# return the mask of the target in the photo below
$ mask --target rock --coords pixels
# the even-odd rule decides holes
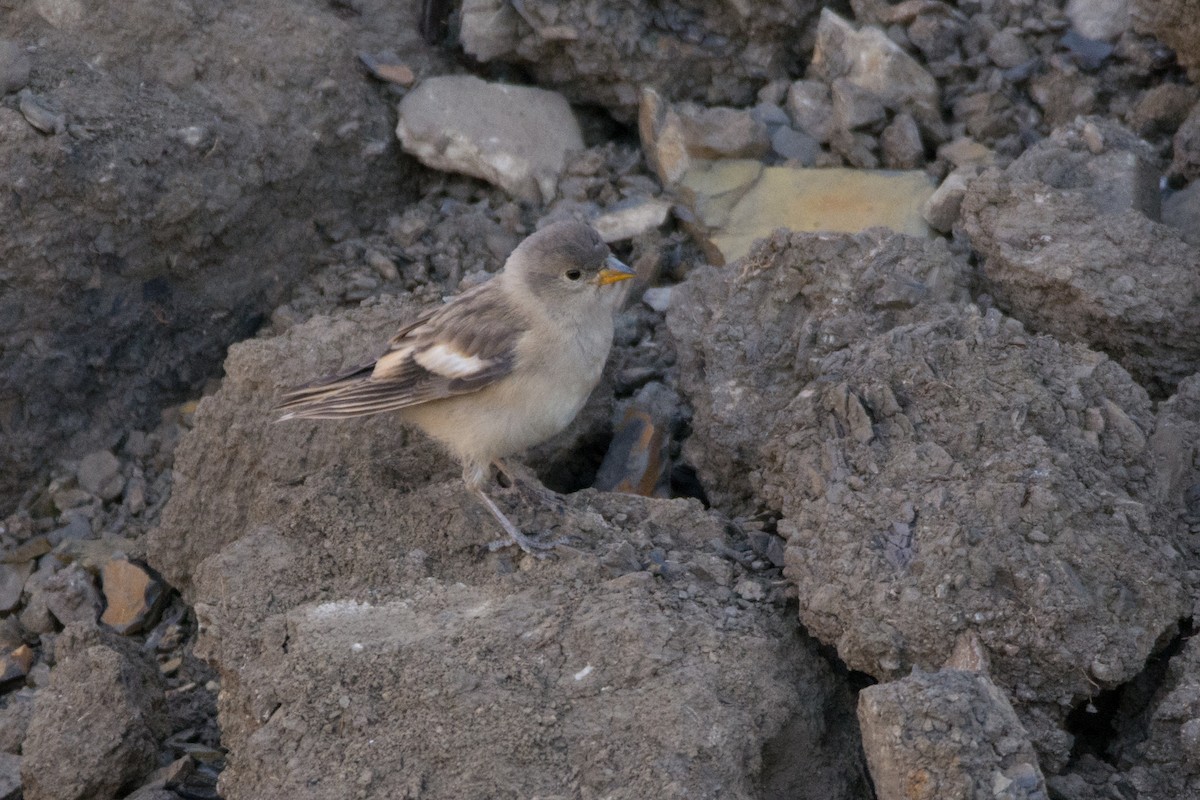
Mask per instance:
[[[512,196],[525,201],[547,203],[555,198],[557,181],[568,153],[585,149],[578,122],[565,99],[557,93],[535,88],[486,82],[470,75],[428,77],[400,101],[397,135],[404,148],[430,167],[467,174],[500,186]]]
[[[1160,518],[1158,524],[1161,529],[1176,534],[1175,545],[1188,556],[1191,564],[1200,563],[1200,548],[1195,537],[1200,531],[1200,373],[1181,382],[1175,394],[1161,404],[1148,443],[1153,459],[1152,490],[1156,499]],[[1200,580],[1200,576],[1193,572],[1188,575],[1194,583]],[[1200,596],[1193,589],[1193,596]]]
[[[817,38],[809,68],[810,76],[832,84],[839,78],[845,78],[853,85],[872,94],[890,111],[907,111],[934,140],[945,138],[940,112],[940,96],[937,82],[924,68],[878,28],[867,26],[858,31],[847,21],[827,8],[822,10],[817,30]]]
[[[757,501],[751,500],[750,477],[761,468],[766,435],[776,415],[795,398],[798,389],[819,376],[815,369],[821,358],[869,334],[924,317],[927,307],[966,301],[967,267],[950,255],[945,244],[876,230],[855,235],[774,233],[739,266],[721,269],[706,267],[693,269],[684,283],[675,287],[666,322],[678,349],[679,387],[693,408],[692,435],[684,444],[684,461],[695,468],[712,504],[733,515],[757,513]]]
[[[373,76],[380,80],[395,84],[404,87],[408,87],[412,85],[417,77],[410,66],[391,57],[377,57],[364,53],[359,55],[360,60]]]
[[[858,715],[863,735],[863,743],[878,800],[929,800],[952,797],[1010,800],[1046,800],[1048,794],[1035,752],[1007,697],[983,674],[948,670],[935,673],[916,673],[900,680],[865,688],[859,695]]]
[[[53,103],[35,94],[26,88],[21,90],[19,94],[19,110],[29,124],[42,133],[54,135],[61,133],[66,130],[66,114],[55,108]]]
[[[26,800],[107,800],[157,767],[158,743],[169,731],[162,685],[156,670],[143,661],[134,646],[122,646],[113,635],[101,636],[68,627],[59,643],[59,656],[48,686],[39,691],[23,748],[22,775]]]
[[[1095,72],[1101,69],[1107,60],[1115,51],[1114,45],[1084,36],[1072,29],[1067,31],[1057,43],[1070,52],[1075,65],[1087,71]],[[1068,78],[1073,77],[1073,72],[1065,71],[1057,74],[1061,78]]]
[[[845,77],[835,79],[830,87],[833,113],[833,125],[836,130],[848,132],[858,129],[878,129],[886,119],[887,111],[882,101],[874,92],[859,86]]]
[[[962,203],[969,179],[974,177],[977,172],[975,168],[960,168],[949,174],[932,194],[922,207],[921,214],[932,229],[948,234],[958,220]]]
[[[43,566],[36,570],[26,581],[24,587],[26,601],[18,616],[20,624],[26,630],[41,634],[53,633],[57,628],[57,622],[47,606],[47,595],[44,590],[44,585],[54,574],[54,568],[43,562]]]
[[[21,764],[21,757],[5,752],[0,752],[0,800],[16,800],[21,794],[22,787],[20,774]]]
[[[901,113],[883,130],[880,138],[883,166],[889,169],[918,169],[925,163],[925,153],[919,130],[914,119],[908,113]]]
[[[1166,666],[1166,674],[1144,707],[1128,710],[1129,715],[1145,715],[1145,725],[1122,724],[1123,733],[1114,743],[1114,751],[1121,755],[1121,764],[1130,764],[1126,779],[1139,793],[1177,800],[1193,797],[1200,791],[1200,663],[1200,649],[1193,640],[1188,640]],[[1121,719],[1122,723],[1134,721]]]
[[[1066,7],[1066,13],[1074,29],[1083,36],[1091,39],[1109,41],[1117,40],[1130,26],[1130,0],[1069,0]]]
[[[1163,203],[1162,212],[1162,222],[1176,229],[1186,242],[1196,248],[1200,248],[1200,179],[1187,187],[1170,195]]]
[[[1193,251],[1173,229],[1150,221],[1143,212],[1158,196],[1150,191],[1154,172],[1139,153],[1144,144],[1121,139],[1117,125],[1101,124],[1108,149],[1099,157],[1093,156],[1082,133],[1088,123],[1059,131],[1024,154],[1003,173],[991,169],[971,183],[963,203],[963,226],[983,260],[982,275],[989,290],[1002,308],[1032,328],[1071,341],[1083,341],[1110,354],[1146,386],[1166,394],[1200,362],[1200,341],[1193,333],[1200,328],[1200,266]]]
[[[93,534],[91,522],[85,516],[72,516],[68,524],[53,531],[47,535],[47,541],[56,547],[65,541],[79,541],[92,538]]]
[[[36,692],[28,688],[23,688],[16,691],[7,693],[5,697],[6,702],[0,709],[0,752],[14,754],[19,754],[26,735],[29,721],[32,716]]]
[[[766,125],[749,112],[730,108],[704,108],[689,104],[670,105],[653,89],[647,88],[642,91],[638,120],[639,134],[647,161],[665,185],[673,185],[687,172],[693,159],[712,159],[745,157],[758,158],[769,152],[771,144]]]
[[[1196,103],[1173,137],[1173,158],[1170,168],[1171,173],[1190,182],[1200,179],[1200,103]]]
[[[669,480],[669,434],[651,412],[634,404],[627,407],[621,420],[614,429],[612,440],[597,473],[594,487],[601,491],[613,491],[650,497],[666,495],[661,491],[664,481]]]
[[[136,633],[154,625],[157,614],[166,598],[167,593],[163,584],[143,566],[125,560],[113,559],[105,564],[101,572],[103,593],[106,606],[100,620],[118,633],[125,635]]]
[[[984,167],[993,165],[996,159],[994,151],[982,144],[968,137],[961,137],[938,147],[938,158],[948,161],[955,167],[977,166]]]
[[[63,626],[74,622],[95,623],[101,608],[101,599],[90,574],[77,564],[72,564],[46,579],[41,588],[41,595],[47,609]]]
[[[1153,525],[1157,502],[1144,478],[1152,470],[1147,438],[1153,420],[1149,398],[1121,367],[1100,353],[1030,333],[994,310],[985,315],[970,307],[936,320],[897,327],[827,356],[812,369],[823,378],[805,387],[765,431],[761,466],[750,476],[762,502],[783,514],[776,527],[787,540],[785,575],[798,587],[801,620],[814,637],[834,645],[847,665],[886,680],[940,665],[955,648],[958,633],[972,631],[991,655],[993,680],[1021,702],[1016,707],[1046,766],[1056,771],[1065,763],[1072,744],[1062,728],[1070,707],[1102,688],[1113,688],[1137,675],[1192,607],[1183,583],[1185,566],[1170,531]],[[1038,608],[1037,620],[1025,618],[1027,608]]]
[[[662,226],[670,213],[671,203],[667,200],[656,198],[635,198],[612,207],[590,221],[592,225],[606,242],[622,241],[634,238]]]
[[[789,85],[786,101],[787,110],[796,128],[806,133],[819,142],[828,142],[830,137],[833,111],[829,85],[819,80],[798,80]]]
[[[30,60],[26,52],[17,42],[6,39],[0,39],[0,96],[21,90],[28,84],[31,66]]]
[[[34,653],[28,645],[23,644],[15,648],[5,651],[0,650],[0,684],[5,684],[12,681],[24,678],[28,674],[33,665]]]
[[[1173,83],[1167,83],[1155,86],[1147,90],[1140,98],[1127,117],[1127,122],[1131,130],[1143,137],[1169,136],[1175,133],[1187,117],[1190,109],[1195,105],[1200,96],[1195,87]]]
[[[221,389],[198,408],[194,428],[179,448],[172,497],[151,542],[151,562],[181,588],[202,622],[196,653],[220,670],[222,743],[229,751],[220,786],[224,798],[371,796],[441,798],[491,796],[712,794],[751,795],[775,780],[785,795],[806,786],[836,800],[865,794],[845,694],[833,690],[833,673],[790,624],[764,609],[735,607],[715,577],[730,566],[709,544],[726,535],[725,522],[693,501],[661,500],[586,491],[561,497],[561,512],[520,501],[517,488],[495,494],[518,525],[572,538],[561,556],[540,561],[480,555],[478,546],[495,536],[463,490],[457,467],[387,417],[337,424],[274,425],[269,408],[251,399],[376,347],[379,331],[393,329],[401,301],[390,301],[293,326],[276,338],[251,339],[232,348]],[[602,562],[610,550],[623,550],[638,565],[627,582],[614,582]],[[779,761],[760,759],[765,749],[781,753]]]
[[[805,36],[819,5],[811,0],[783,0],[752,8],[687,0],[664,8],[649,4],[599,5],[581,0],[527,0],[516,6],[497,0],[471,0],[462,5],[459,39],[465,51],[481,61],[499,61],[519,65],[538,85],[562,91],[573,103],[602,107],[620,121],[629,122],[635,117],[642,87],[657,87],[671,101],[690,101],[708,105],[751,106],[764,83],[787,78],[790,70],[807,56]]]
[[[1097,97],[1097,82],[1094,77],[1077,73],[1068,73],[1056,70],[1034,77],[1029,83],[1029,95],[1040,107],[1048,125],[1057,127],[1069,124],[1077,117],[1094,113]]]
[[[1009,28],[1000,31],[989,40],[986,52],[990,60],[998,67],[1005,70],[1012,69],[1028,62],[1034,58],[1034,52],[1025,41],[1020,31]]]
[[[20,602],[23,587],[26,580],[32,572],[34,566],[32,560],[17,564],[0,563],[0,613],[9,613],[16,609]]]
[[[1138,32],[1150,34],[1174,50],[1179,63],[1187,69],[1189,76],[1193,82],[1200,81],[1200,18],[1195,0],[1131,0],[1134,26]]]
[[[771,139],[772,149],[776,154],[782,158],[793,161],[802,166],[814,166],[820,153],[820,146],[816,139],[787,125],[780,125],[772,135]]]
[[[87,454],[79,463],[76,473],[81,488],[90,493],[99,496],[105,500],[112,500],[120,494],[124,484],[120,471],[121,463],[110,451],[102,450]]]
[[[928,231],[919,210],[934,190],[924,172],[874,172],[846,169],[812,169],[790,166],[764,167],[756,161],[734,160],[700,164],[685,174],[678,187],[681,198],[695,215],[695,232],[703,238],[708,259],[715,264],[729,263],[747,254],[756,240],[769,236],[774,230],[855,232],[879,226],[914,235],[923,235]]]
[[[33,91],[69,112],[68,137],[40,135],[17,110],[21,98],[9,94],[0,105],[0,171],[7,186],[25,188],[0,195],[0,220],[21,219],[20,236],[0,222],[0,260],[5,272],[0,324],[0,401],[4,446],[0,448],[0,508],[13,509],[24,491],[54,463],[113,445],[126,430],[156,425],[161,408],[193,394],[219,369],[229,343],[254,334],[264,317],[287,297],[313,264],[295,252],[324,253],[326,232],[390,214],[419,195],[418,163],[366,144],[391,141],[387,92],[365,90],[360,65],[345,55],[385,41],[418,72],[437,74],[453,59],[419,41],[419,5],[389,6],[356,3],[358,17],[350,24],[336,4],[255,6],[238,15],[168,14],[153,0],[129,0],[113,7],[74,0],[38,0],[3,9],[0,37],[35,50]],[[358,125],[350,139],[337,134],[349,123]],[[54,380],[46,380],[47,364],[54,364]]]

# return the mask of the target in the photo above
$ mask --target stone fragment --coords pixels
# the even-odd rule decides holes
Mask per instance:
[[[669,105],[654,89],[647,88],[642,91],[638,120],[638,128],[643,150],[650,165],[665,185],[675,184],[689,168],[692,159],[713,159],[747,157],[758,158],[770,150],[771,144],[766,125],[748,111],[729,108],[705,108],[690,104]]]
[[[0,613],[10,613],[18,606],[22,595],[22,590],[26,580],[32,572],[34,564],[31,560],[17,564],[0,563]]]
[[[606,242],[622,241],[636,237],[648,231],[656,229],[665,223],[671,209],[671,202],[657,198],[637,198],[617,205],[591,220],[591,224]]]
[[[47,610],[64,626],[73,622],[95,623],[101,607],[101,599],[90,574],[77,564],[72,564],[59,571],[45,580],[41,588],[41,594]]]
[[[820,153],[820,146],[816,139],[806,133],[797,130],[787,125],[780,125],[771,136],[772,149],[779,157],[795,162],[801,166],[814,166]]]
[[[940,800],[944,798],[994,798],[998,800],[1048,800],[1048,791],[1028,735],[1003,692],[983,674],[946,670],[934,673],[919,673],[888,683],[868,687],[860,693],[858,712],[864,747],[878,800]]]
[[[14,800],[21,795],[21,760],[20,756],[0,751],[0,800]]]
[[[1066,13],[1074,29],[1084,36],[1091,39],[1109,41],[1116,40],[1128,29],[1130,22],[1130,0],[1069,0],[1066,7]]]
[[[75,542],[91,538],[93,534],[92,525],[88,518],[80,515],[72,516],[67,524],[47,534],[47,542],[56,547],[65,541],[71,541]]]
[[[17,42],[6,39],[0,39],[0,96],[23,89],[28,82],[31,68],[29,57],[25,51]]]
[[[19,94],[18,108],[28,123],[40,132],[53,135],[63,132],[66,128],[66,115],[62,111],[53,109],[50,103],[32,92],[27,88],[21,90]]]
[[[1154,137],[1162,135],[1173,135],[1188,117],[1189,112],[1200,98],[1200,94],[1195,87],[1176,83],[1163,83],[1148,89],[1139,99],[1128,115],[1127,120],[1129,127],[1141,137]]]
[[[106,606],[100,620],[118,633],[128,635],[139,632],[153,625],[167,594],[162,583],[143,566],[125,560],[113,559],[105,564],[101,573],[103,594]]]
[[[28,688],[22,688],[5,694],[5,703],[0,708],[0,752],[15,754],[19,754],[25,737],[34,706],[35,690]]]
[[[495,184],[517,198],[530,202],[549,202],[555,198],[557,181],[568,153],[585,149],[579,125],[565,99],[559,94],[537,88],[491,83],[466,75],[427,78],[400,100],[397,135],[404,149],[432,168],[468,174]]]
[[[796,128],[806,133],[819,142],[827,142],[830,136],[833,111],[829,85],[824,82],[816,80],[797,80],[790,85],[787,93],[786,104],[787,110]]]
[[[944,126],[941,121],[939,88],[934,78],[917,62],[879,28],[867,26],[857,30],[846,20],[827,8],[822,10],[809,72],[811,76],[832,84],[837,78],[845,78],[859,88],[871,93],[891,111],[908,111],[934,140],[944,139]]]
[[[978,171],[969,167],[955,170],[948,175],[923,205],[921,211],[923,217],[932,229],[949,234],[959,217],[962,201],[965,196],[968,182]]]
[[[1186,68],[1190,79],[1195,83],[1200,81],[1200,18],[1195,0],[1131,0],[1133,25],[1138,32],[1150,34],[1173,50],[1179,63]]]
[[[597,473],[594,487],[602,491],[613,491],[650,497],[657,496],[668,473],[669,461],[668,452],[669,438],[649,410],[630,405],[613,432],[613,438]]]
[[[75,625],[62,633],[58,645],[58,660],[48,686],[40,690],[23,746],[22,775],[26,800],[109,800],[157,766],[158,742],[168,734],[168,724],[161,680],[156,670],[144,662],[135,646],[122,644],[114,634],[103,635],[98,628],[87,632]]]
[[[1041,109],[1048,124],[1056,127],[1070,124],[1076,117],[1093,113],[1097,98],[1097,82],[1095,77],[1076,72],[1069,73],[1055,70],[1033,78],[1029,85],[1029,94]]]
[[[363,53],[358,56],[360,60],[373,76],[381,80],[396,84],[403,87],[410,87],[415,80],[415,75],[411,67],[401,62],[396,61],[392,58],[382,57],[377,57],[367,53]]]
[[[882,101],[872,91],[865,89],[845,78],[837,78],[832,82],[831,89],[834,128],[846,132],[864,128],[878,130],[878,126],[886,119],[887,111]]]
[[[925,151],[918,127],[914,119],[908,113],[899,113],[882,132],[880,138],[883,166],[889,169],[911,170],[919,168],[925,163]]]
[[[1006,28],[993,36],[988,42],[986,52],[990,60],[998,67],[1005,70],[1014,68],[1024,64],[1034,58],[1034,52],[1025,41],[1018,29]]]
[[[938,148],[938,158],[948,160],[954,167],[977,166],[985,167],[995,163],[995,154],[993,150],[969,137],[961,137],[944,144]]]
[[[788,166],[764,167],[753,161],[700,162],[680,182],[680,194],[687,206],[695,213],[698,225],[709,246],[705,254],[715,263],[728,263],[745,255],[756,240],[766,237],[778,227],[794,231],[830,231],[857,232],[877,225],[913,235],[925,235],[928,230],[919,210],[934,190],[924,172],[875,172],[847,169],[813,169]]]
[[[82,458],[76,470],[77,479],[82,489],[107,501],[118,496],[123,488],[124,482],[120,472],[121,466],[120,460],[107,449],[90,453]]]
[[[28,674],[33,665],[34,653],[28,645],[23,644],[6,651],[0,651],[0,684],[23,678]]]
[[[1170,168],[1171,173],[1190,182],[1200,179],[1200,103],[1196,103],[1173,137],[1173,158]]]
[[[1197,180],[1185,188],[1172,194],[1162,204],[1162,219],[1163,223],[1176,229],[1187,243],[1200,249],[1200,180]]]
[[[518,29],[521,19],[514,7],[503,0],[463,0],[460,11],[459,39],[465,52],[482,62],[490,61],[515,50],[519,39]]]

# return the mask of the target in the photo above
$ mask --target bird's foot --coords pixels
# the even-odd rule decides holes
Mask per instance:
[[[518,470],[506,462],[498,460],[493,463],[497,471],[498,482],[503,488],[516,490],[523,500],[531,505],[539,505],[547,508],[561,516],[566,513],[566,505],[560,495],[544,486],[531,472],[522,468]]]
[[[544,558],[554,549],[569,542],[566,538],[561,538],[551,541],[541,541],[518,533],[518,536],[493,541],[486,545],[487,552],[497,552],[507,547],[515,546],[519,547],[526,553],[536,558]]]

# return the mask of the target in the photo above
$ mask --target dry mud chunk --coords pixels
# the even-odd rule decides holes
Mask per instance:
[[[1200,365],[1200,252],[1185,243],[1176,229],[1158,224],[1146,216],[1157,213],[1156,173],[1145,153],[1145,146],[1115,125],[1089,122],[1058,132],[1014,162],[1003,174],[992,169],[971,183],[962,206],[962,224],[983,259],[983,278],[1000,307],[1033,329],[1070,341],[1084,342],[1111,355],[1153,392],[1168,392]]]
[[[923,317],[929,306],[966,300],[964,268],[942,244],[875,230],[855,235],[777,233],[756,247],[748,257],[723,268],[703,267],[692,272],[673,299],[667,319],[678,353],[680,385],[694,408],[693,434],[685,446],[685,457],[698,471],[710,499],[728,510],[742,507],[749,499],[748,472],[760,464],[759,452],[775,413],[792,399],[799,388],[817,376],[817,360],[867,334]]]
[[[418,434],[410,434],[385,415],[341,424],[273,424],[268,402],[278,387],[360,360],[385,339],[412,306],[389,301],[332,319],[317,317],[273,339],[249,341],[232,349],[221,390],[200,404],[192,431],[180,445],[173,496],[150,546],[151,561],[194,601],[203,630],[196,650],[221,672],[220,722],[229,757],[220,792],[230,800],[349,796],[458,798],[569,795],[625,797],[751,797],[766,782],[799,792],[808,780],[814,797],[853,798],[863,793],[851,708],[829,669],[795,627],[766,606],[736,600],[732,565],[711,547],[726,534],[725,522],[691,502],[584,493],[566,497],[561,510],[522,500],[519,488],[494,494],[522,530],[571,537],[572,548],[544,561],[480,555],[480,545],[500,535],[457,478],[459,470]]]
[[[1048,764],[1060,764],[1068,744],[1054,728],[1078,700],[1131,679],[1191,611],[1183,585],[1184,561],[1169,532],[1156,526],[1147,436],[1153,423],[1148,397],[1121,368],[1101,354],[1029,333],[994,310],[985,317],[970,309],[938,321],[899,327],[827,357],[818,365],[821,376],[775,417],[762,469],[752,476],[763,499],[783,514],[778,531],[788,539],[785,572],[798,586],[801,620],[818,639],[834,644],[848,665],[881,678],[899,678],[915,666],[930,670],[946,661],[959,634],[973,632],[991,656],[995,681],[1010,693]]]
[[[1141,796],[1178,800],[1200,796],[1200,649],[1194,639],[1184,643],[1182,650],[1171,659],[1164,682],[1146,708],[1129,708],[1131,722],[1113,749],[1120,754],[1118,763],[1124,768],[1127,782],[1133,786]]]
[[[495,60],[524,64],[538,85],[562,90],[573,102],[603,106],[620,119],[633,119],[642,86],[655,86],[669,94],[669,100],[692,100],[711,105],[751,106],[764,80],[783,78],[802,59],[805,40],[803,34],[819,5],[811,0],[779,0],[747,6],[690,0],[663,5],[637,1],[595,3],[590,0],[529,0],[512,6],[499,0],[469,0],[463,4],[463,23],[460,35],[464,50],[482,61]]]
[[[943,798],[994,798],[998,800],[1047,800],[1046,788],[1033,747],[1007,698],[984,674],[947,670],[935,673],[917,673],[898,681],[872,686],[860,692],[858,712],[863,731],[864,747],[879,800],[939,800]]]
[[[143,661],[134,646],[113,640],[117,637],[76,625],[65,630],[57,646],[59,662],[51,673],[50,683],[38,692],[23,748],[22,775],[26,800],[102,800],[118,796],[119,790],[157,767],[158,742],[168,734],[163,688],[157,670]]]

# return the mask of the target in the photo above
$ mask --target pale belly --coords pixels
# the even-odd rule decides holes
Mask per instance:
[[[405,419],[440,441],[462,461],[485,465],[492,461],[537,445],[565,429],[582,408],[598,381],[603,368],[604,359],[586,358],[569,350],[553,368],[536,370],[534,376],[521,380],[507,379],[473,394],[462,395],[409,408],[402,412]]]

